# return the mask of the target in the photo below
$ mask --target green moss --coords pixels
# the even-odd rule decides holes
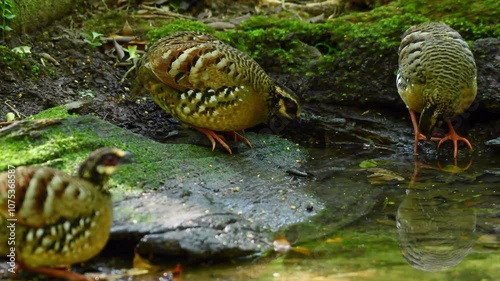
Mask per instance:
[[[42,111],[35,115],[31,116],[26,119],[30,120],[33,120],[51,118],[64,118],[78,116],[75,114],[70,114],[65,106],[58,106],[56,107],[50,108],[46,110]]]
[[[275,16],[252,16],[241,24],[237,30],[218,31],[198,21],[185,19],[146,19],[138,17],[129,17],[117,12],[111,12],[98,19],[88,21],[85,27],[88,32],[93,31],[107,34],[111,30],[120,30],[127,19],[138,35],[147,31],[147,37],[153,42],[164,36],[183,30],[196,30],[210,33],[223,41],[248,54],[268,70],[281,72],[302,73],[314,71],[320,75],[331,67],[331,64],[346,57],[351,58],[350,64],[360,65],[364,62],[356,59],[356,54],[365,51],[382,54],[394,53],[399,45],[402,33],[410,26],[427,21],[443,21],[453,27],[468,41],[486,37],[500,37],[500,25],[496,24],[500,14],[500,10],[491,8],[496,6],[496,0],[477,1],[473,0],[458,1],[452,0],[435,1],[431,0],[399,0],[376,8],[368,12],[353,13],[322,23],[308,23],[282,13]],[[314,46],[317,50],[313,50],[303,46]],[[318,50],[323,55],[318,56]]]
[[[0,136],[0,146],[2,150],[0,157],[0,171],[6,170],[8,165],[18,166],[40,164],[49,165],[73,174],[82,161],[94,150],[100,147],[117,147],[134,153],[133,164],[124,166],[112,179],[110,183],[113,187],[117,186],[125,193],[137,192],[143,188],[155,188],[170,180],[177,182],[182,182],[187,178],[192,178],[202,173],[207,181],[219,182],[221,173],[227,175],[236,173],[233,169],[239,159],[223,153],[215,153],[204,147],[186,144],[177,144],[173,145],[158,143],[144,137],[132,133],[91,116],[77,116],[73,118],[57,119],[29,120],[17,123],[17,128],[9,133],[5,132]],[[290,159],[304,159],[306,154],[295,149],[291,143],[272,135],[260,134],[258,139],[253,139],[252,134],[247,134],[248,138],[255,146],[262,149],[249,149],[241,154],[255,155],[253,159],[267,159],[269,154],[273,154],[272,160],[277,166],[282,165],[290,166]],[[50,116],[64,116],[65,112],[60,106],[44,112],[34,118]]]
[[[396,1],[368,12],[351,14],[331,20],[325,23],[313,24],[295,19],[284,19],[277,16],[254,16],[242,23],[239,30],[233,30],[225,32],[216,32],[216,36],[250,55],[267,68],[279,67],[281,71],[289,69],[298,72],[307,72],[308,67],[312,64],[319,68],[320,73],[334,61],[339,58],[346,57],[356,58],[355,54],[364,49],[374,53],[394,52],[400,44],[400,37],[407,28],[413,25],[428,21],[443,21],[457,30],[467,40],[474,40],[485,37],[500,37],[500,28],[496,21],[500,15],[498,9],[494,11],[490,8],[496,5],[493,0],[488,0],[487,3],[469,0],[465,1],[446,0],[442,1],[431,1],[411,0],[407,1]],[[324,55],[318,60],[311,57],[311,49],[301,48],[301,43],[316,47]],[[364,62],[355,60],[350,62],[355,65],[359,65]]]
[[[464,38],[470,41],[486,37],[500,37],[500,25],[496,24],[500,13],[499,9],[489,8],[497,6],[496,0],[475,1],[471,0],[460,1],[450,0],[437,1],[429,0],[399,0],[376,8],[368,12],[353,13],[322,23],[308,23],[282,13],[275,16],[252,16],[241,24],[237,30],[218,31],[198,21],[185,19],[148,19],[137,17],[129,17],[119,12],[112,11],[98,19],[88,21],[85,27],[88,32],[95,31],[107,34],[111,30],[120,30],[127,19],[138,35],[147,31],[147,37],[153,42],[164,36],[183,30],[196,30],[210,33],[223,41],[248,54],[266,69],[273,71],[297,73],[313,72],[321,74],[329,68],[334,61],[348,57],[352,59],[349,64],[360,65],[364,62],[356,59],[356,54],[365,51],[382,54],[394,51],[399,46],[401,34],[410,26],[427,21],[443,21],[461,33]],[[313,50],[303,46],[314,46],[317,50]],[[322,56],[317,56],[318,49]]]
[[[176,145],[175,148],[149,140],[143,137],[129,133],[104,121],[88,116],[80,116],[75,118],[61,119],[62,124],[56,123],[47,123],[43,120],[38,121],[37,125],[32,121],[18,124],[22,129],[1,137],[0,144],[3,152],[0,156],[0,171],[6,170],[8,165],[20,166],[45,163],[72,174],[81,162],[87,157],[91,151],[103,146],[118,147],[134,153],[134,162],[141,165],[125,166],[114,179],[114,184],[127,183],[126,187],[148,184],[159,185],[159,181],[166,178],[173,177],[183,172],[182,168],[186,159],[194,159],[209,155],[211,151],[204,148],[190,145]],[[59,107],[44,112],[42,115],[54,116],[64,111]],[[155,175],[150,179],[144,179],[145,170],[150,175]],[[203,167],[209,167],[206,162]]]
[[[180,31],[200,31],[210,33],[214,33],[215,29],[202,23],[198,21],[190,20],[185,20],[177,19],[160,28],[152,30],[147,33],[147,37],[149,37],[153,43],[154,42],[163,37]]]
[[[500,38],[500,27],[498,24],[498,19],[500,15],[500,9],[498,9],[498,1],[494,0],[474,1],[470,0],[464,1],[445,0],[443,1],[433,1],[429,0],[424,2],[416,0],[404,1],[399,0],[402,3],[406,3],[402,7],[404,13],[414,13],[416,12],[428,17],[434,21],[442,21],[449,25],[456,30],[467,40],[475,40],[480,38],[493,37]]]

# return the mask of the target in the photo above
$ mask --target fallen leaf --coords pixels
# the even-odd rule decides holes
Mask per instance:
[[[324,242],[329,243],[333,243],[337,244],[343,242],[343,238],[341,237],[333,237],[335,238],[330,238],[326,239],[326,241]]]
[[[302,254],[308,256],[312,256],[312,251],[307,248],[299,246],[296,246],[291,248],[291,251]]]
[[[367,176],[368,180],[371,184],[379,184],[386,183],[390,181],[403,181],[406,179],[405,178],[395,172],[382,168],[371,168],[367,170],[372,173],[373,174],[371,174]]]
[[[364,168],[370,168],[377,167],[378,164],[377,163],[375,160],[364,160],[366,161],[362,161],[359,165],[359,167]]]

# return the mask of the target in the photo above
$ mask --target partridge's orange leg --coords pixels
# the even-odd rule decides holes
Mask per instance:
[[[67,271],[63,269],[43,267],[30,267],[23,264],[19,264],[16,269],[16,271],[20,270],[24,270],[39,274],[40,274],[57,278],[61,278],[66,279],[70,281],[94,281],[94,279],[81,274],[69,271]]]
[[[409,111],[412,122],[414,129],[415,138],[414,147],[414,155],[418,155],[417,150],[418,152],[418,144],[419,140],[424,140],[424,142],[427,138],[419,131],[418,126],[417,119],[415,113],[415,111],[411,109],[409,109]]]
[[[441,144],[447,140],[452,140],[454,145],[454,158],[457,158],[458,154],[458,141],[462,141],[465,142],[472,152],[473,149],[471,143],[465,138],[458,135],[455,130],[451,122],[448,119],[447,124],[448,122],[449,131],[447,135],[439,141],[438,145],[438,149],[440,148]]]
[[[206,135],[211,142],[212,144],[212,150],[214,150],[217,142],[229,152],[229,154],[232,154],[232,150],[230,148],[226,143],[224,138],[223,137],[218,135],[213,131],[209,129],[192,126],[193,128]]]
[[[239,140],[245,143],[246,144],[251,148],[253,147],[249,140],[247,139],[241,135],[234,131],[229,131],[231,132],[227,132],[228,134],[233,135],[235,143],[236,142]]]

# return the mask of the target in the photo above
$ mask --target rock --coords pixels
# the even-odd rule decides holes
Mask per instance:
[[[132,133],[91,116],[77,116],[70,118],[32,120],[18,122],[0,130],[0,142],[3,152],[0,158],[0,170],[5,170],[7,164],[18,166],[29,164],[49,163],[69,172],[92,150],[101,146],[116,146],[135,153],[134,162],[116,173],[112,180],[112,192],[115,203],[113,224],[110,244],[133,249],[138,244],[138,252],[145,257],[154,261],[165,256],[184,257],[189,256],[190,261],[236,257],[267,250],[271,244],[268,237],[271,232],[308,219],[322,209],[322,203],[315,196],[311,196],[304,187],[305,179],[298,179],[286,174],[287,169],[298,168],[307,155],[300,146],[274,135],[249,133],[245,135],[255,147],[251,149],[240,143],[240,153],[233,155],[203,147],[187,144],[162,144]],[[307,209],[311,204],[315,206],[314,212]]]
[[[186,263],[190,263],[210,260],[212,261],[240,257],[267,250],[269,247],[268,236],[261,232],[256,232],[255,228],[246,220],[239,216],[227,213],[228,214],[219,214],[209,215],[205,217],[201,216],[194,220],[188,221],[174,229],[158,234],[154,233],[146,235],[143,237],[137,247],[138,254],[151,257],[153,262],[160,263],[166,257],[179,259]]]
[[[76,9],[84,6],[85,1],[77,0],[78,1],[66,0],[52,0],[46,1],[34,0],[27,2],[10,1],[4,5],[12,5],[11,7],[7,6],[7,7],[16,12],[12,25],[15,31],[21,34],[34,31],[61,18],[61,17],[70,13]]]
[[[207,24],[207,25],[212,27],[216,29],[217,30],[223,30],[234,29],[236,26],[233,24],[229,22],[224,22],[218,21],[216,22],[212,22]]]
[[[485,145],[493,148],[500,148],[500,137],[498,138],[489,140],[485,142]]]
[[[357,50],[357,52],[336,57],[334,62],[327,67],[323,66],[325,69],[324,75],[317,75],[308,81],[309,86],[306,86],[310,91],[305,98],[309,101],[315,103],[343,105],[358,107],[396,107],[402,109],[406,108],[398,94],[395,81],[396,77],[395,72],[398,66],[397,52],[393,50],[386,50],[374,56],[372,48],[361,47],[362,42],[353,42],[347,49]],[[313,68],[322,67],[319,65]]]
[[[475,107],[481,111],[486,111],[491,113],[500,114],[500,93],[498,89],[500,89],[500,39],[494,38],[486,38],[484,39],[480,39],[474,42],[472,47],[478,71],[477,77],[478,89],[478,94],[477,99],[479,103],[478,105],[472,105],[471,108]]]

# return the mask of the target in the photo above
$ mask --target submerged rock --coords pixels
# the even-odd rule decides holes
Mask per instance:
[[[497,139],[492,139],[485,142],[485,145],[491,147],[496,148],[500,148],[500,138],[495,138]]]

